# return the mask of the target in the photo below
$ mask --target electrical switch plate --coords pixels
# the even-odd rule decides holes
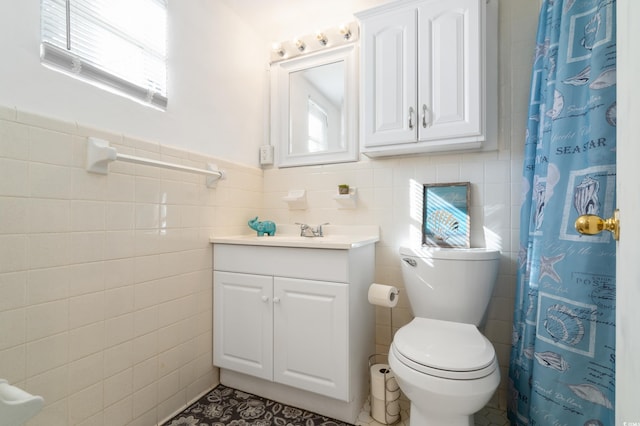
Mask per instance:
[[[260,148],[259,161],[261,165],[268,165],[273,164],[274,160],[274,150],[272,145],[261,145]]]

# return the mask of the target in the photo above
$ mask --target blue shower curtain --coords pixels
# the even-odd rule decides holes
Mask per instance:
[[[520,244],[509,378],[508,416],[513,425],[609,426],[614,424],[615,378],[615,242],[608,231],[591,237],[575,232],[574,223],[578,216],[588,213],[610,218],[615,207],[616,151],[616,61],[615,0],[545,0],[541,8],[533,69],[522,184]]]

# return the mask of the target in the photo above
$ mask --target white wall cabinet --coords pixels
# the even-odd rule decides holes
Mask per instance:
[[[361,128],[361,151],[369,156],[382,156],[437,151],[450,151],[468,149],[495,149],[497,145],[497,0],[422,0],[395,2],[356,14],[362,23]]]
[[[213,363],[221,369],[221,382],[232,387],[252,392],[349,422],[354,423],[368,393],[368,356],[374,352],[374,308],[367,301],[367,290],[373,279],[375,260],[375,247],[372,243],[348,249],[301,248],[214,243],[214,270]]]

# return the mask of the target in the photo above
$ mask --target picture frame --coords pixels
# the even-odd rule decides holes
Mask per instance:
[[[470,248],[470,218],[469,214],[470,194],[470,182],[423,184],[423,206],[422,245],[452,248]]]

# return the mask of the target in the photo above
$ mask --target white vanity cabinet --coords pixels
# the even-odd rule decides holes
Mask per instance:
[[[451,151],[465,149],[490,149],[496,147],[497,103],[497,0],[421,0],[417,1],[399,1],[358,13],[362,28],[361,123],[362,152],[369,156],[382,156],[437,151]]]
[[[320,407],[329,407],[324,414],[354,423],[368,392],[367,359],[374,350],[374,311],[367,299],[367,292],[374,275],[375,255],[373,243],[347,249],[335,249],[247,245],[236,243],[225,244],[214,241],[213,273],[214,287],[213,363],[221,369],[221,383],[315,411],[321,413]]]
[[[265,379],[348,401],[348,379],[347,375],[348,345],[346,326],[348,322],[348,284],[228,272],[214,271],[215,324],[214,329],[214,364]]]

